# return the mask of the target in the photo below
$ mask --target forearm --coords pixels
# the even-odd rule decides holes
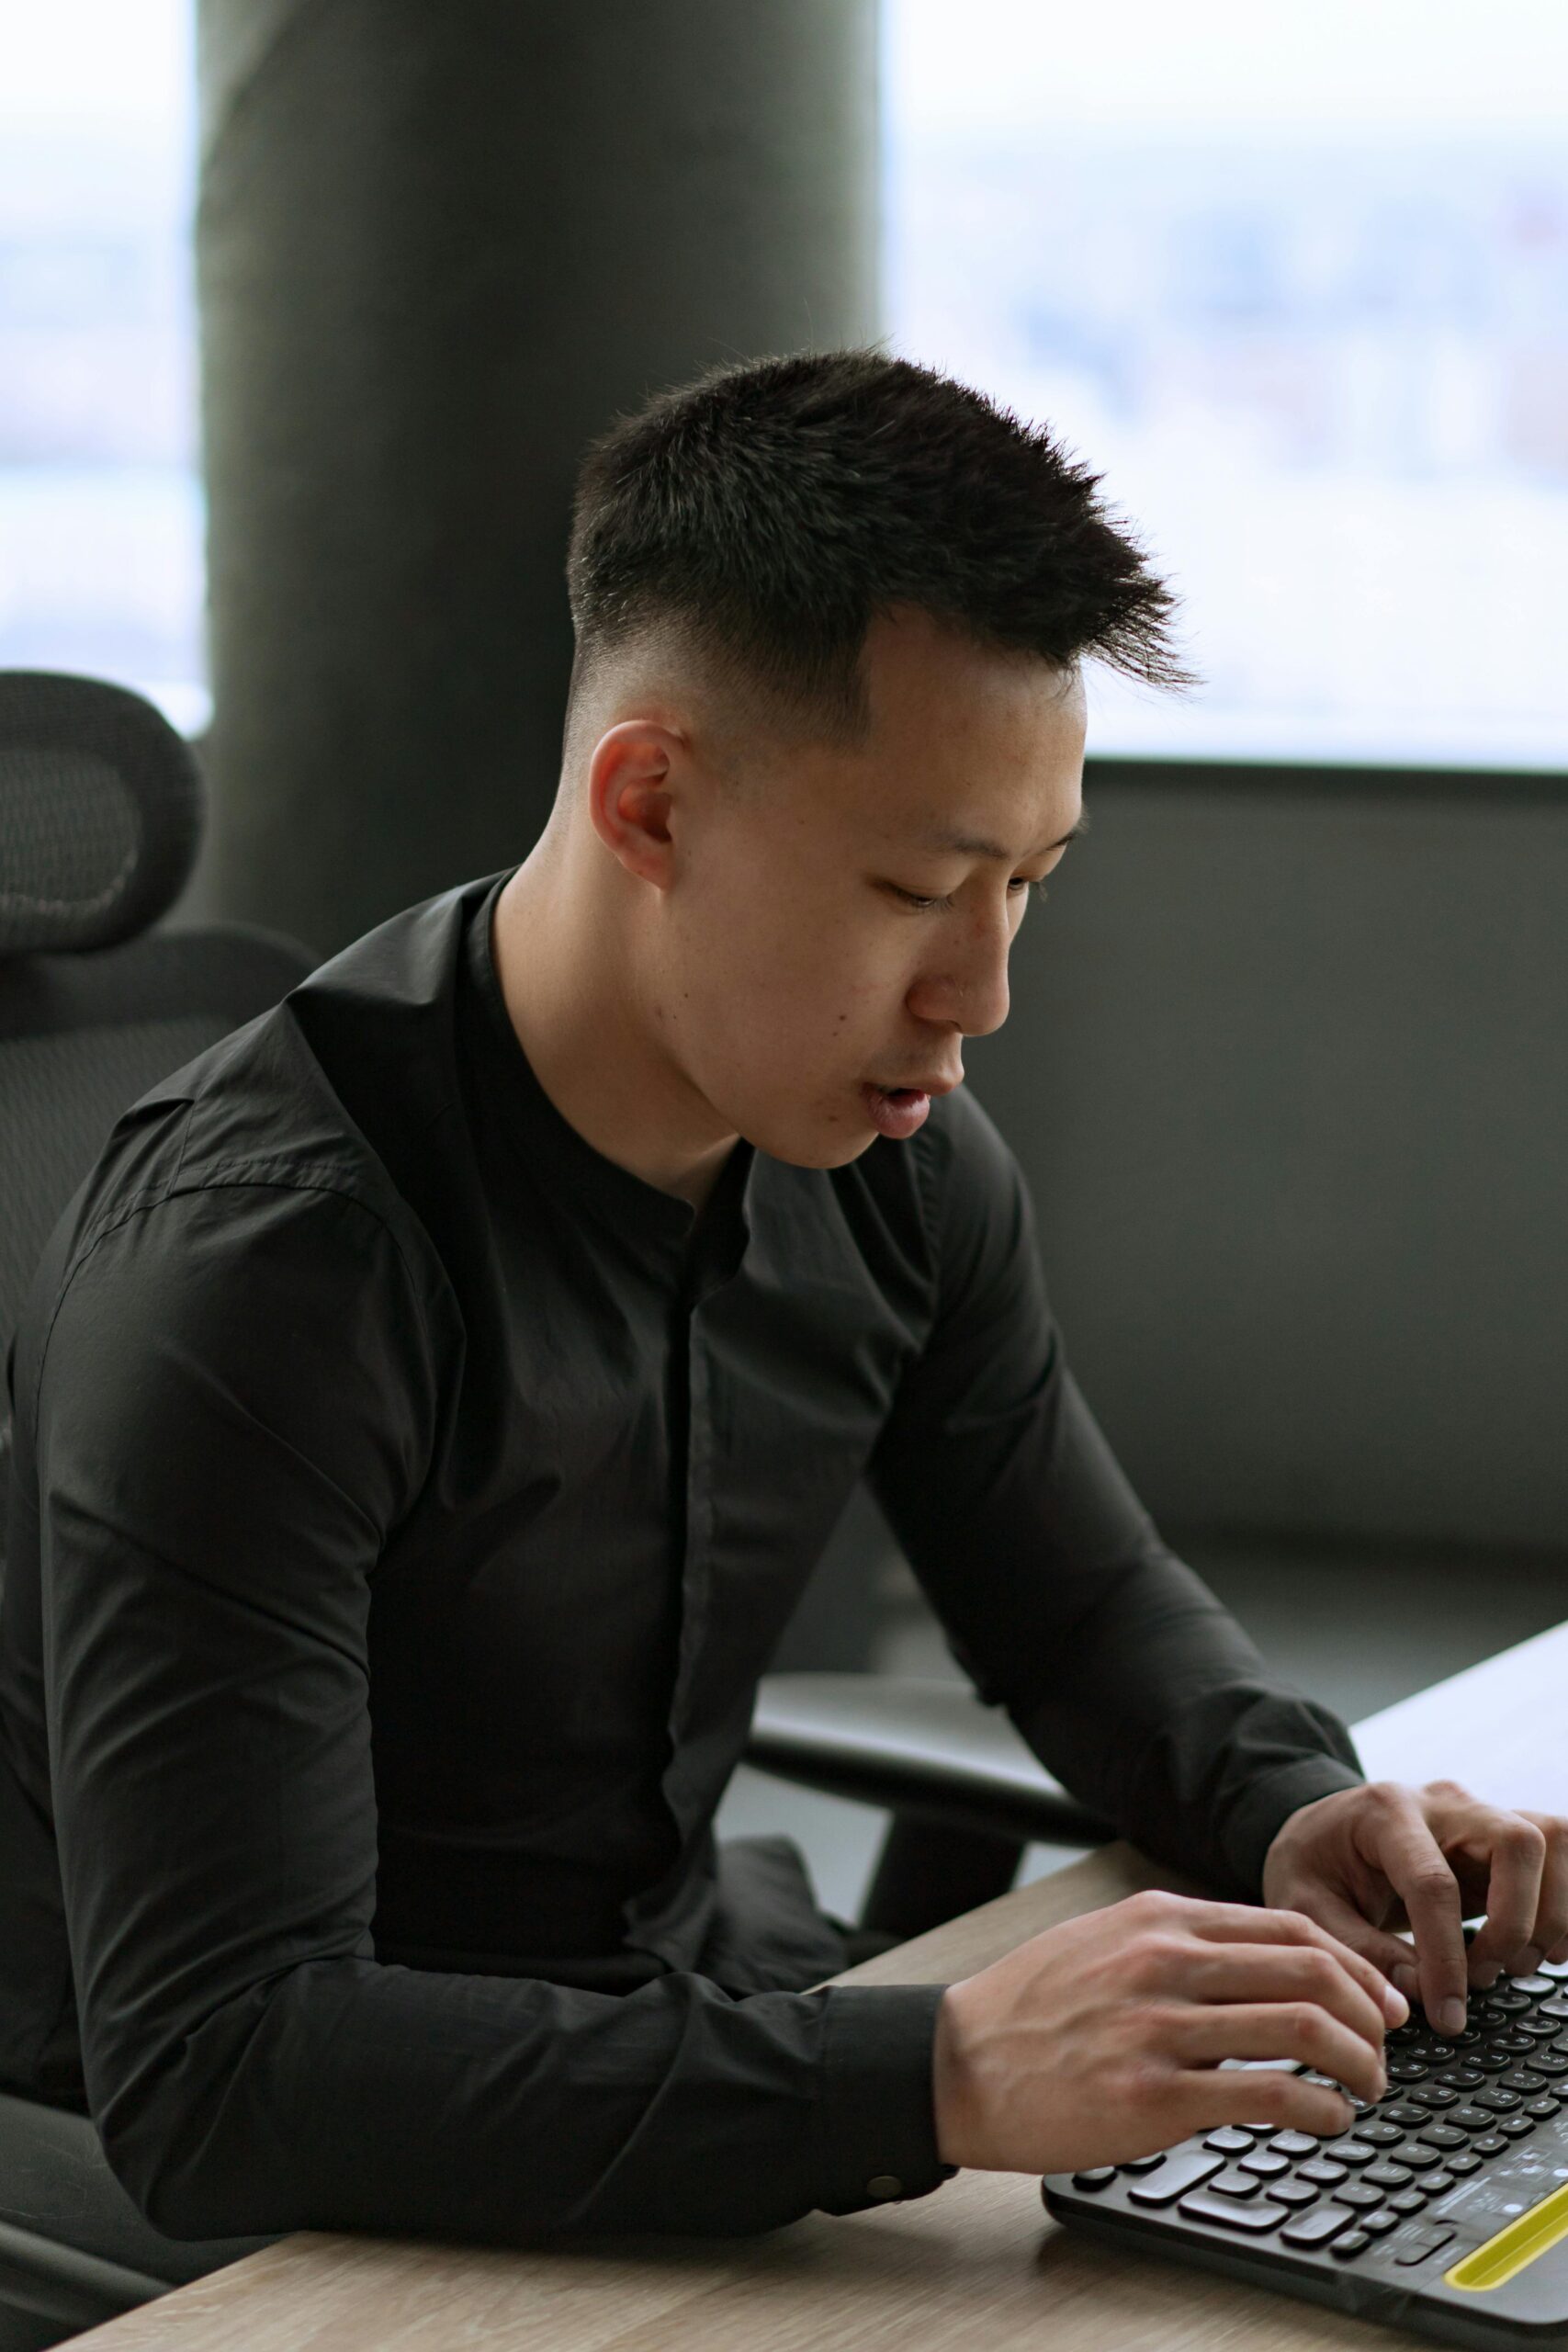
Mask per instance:
[[[1034,1690],[1020,1689],[1010,1710],[1026,1737],[1066,1785],[1149,1851],[1221,1891],[1251,1897],[1260,1894],[1263,1858],[1280,1823],[1299,1805],[1362,1778],[1352,1743],[1338,1718],[1272,1674],[1249,1639],[1191,1570],[1154,1540],[1109,1580],[1096,1606],[1075,1623],[1068,1655],[1042,1673]]]
[[[344,1957],[305,1962],[153,2039],[130,2017],[111,2041],[88,2018],[87,2064],[95,2113],[111,2167],[153,2224],[177,2238],[307,2229],[402,2230],[514,2245],[544,2233],[659,2231],[740,2235],[772,2229],[816,2208],[844,2212],[878,2200],[866,2183],[897,2178],[905,2194],[920,2194],[941,2180],[931,2096],[931,2043],[941,1987],[843,1988],[732,1999],[697,1975],[671,1975],[620,1998],[507,1977],[437,1974]]]

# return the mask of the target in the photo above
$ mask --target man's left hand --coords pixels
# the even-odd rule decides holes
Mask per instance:
[[[1546,1958],[1568,1961],[1568,1818],[1511,1811],[1483,1803],[1450,1781],[1437,1781],[1416,1789],[1384,1781],[1330,1793],[1290,1814],[1275,1836],[1264,1862],[1262,1891],[1265,1904],[1303,1913],[1379,1968],[1442,2035],[1462,2030],[1468,1986],[1490,1986],[1501,1971],[1526,1973]],[[1483,1912],[1486,1919],[1466,1951],[1461,1922]],[[1409,1945],[1389,1930],[1404,1924],[1414,1932],[1415,1966]]]

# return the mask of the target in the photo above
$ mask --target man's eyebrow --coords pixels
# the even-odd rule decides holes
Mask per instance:
[[[1004,846],[983,837],[973,836],[950,829],[937,828],[922,836],[922,845],[931,850],[988,858],[1010,864],[1014,862],[1011,853]],[[1089,828],[1089,818],[1086,809],[1081,811],[1076,823],[1067,832],[1047,846],[1047,850],[1055,850],[1087,833]]]

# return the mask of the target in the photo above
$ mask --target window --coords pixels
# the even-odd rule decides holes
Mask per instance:
[[[0,665],[78,670],[130,684],[157,699],[177,724],[197,728],[207,715],[202,634],[202,503],[197,471],[190,235],[195,103],[189,0],[52,0],[41,8],[6,0],[0,92]]]
[[[1091,748],[1133,753],[1551,768],[1568,765],[1568,662],[1563,657],[1568,550],[1568,13],[1557,0],[1291,0],[1263,10],[1236,0],[1120,0],[1113,9],[1045,10],[1031,0],[885,0],[889,326],[896,349],[958,375],[1055,429],[1096,471],[1183,598],[1186,646],[1207,684],[1184,702],[1090,673]]]

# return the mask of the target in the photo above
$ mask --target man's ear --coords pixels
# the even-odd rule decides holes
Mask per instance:
[[[684,741],[675,730],[648,719],[626,719],[610,728],[599,740],[592,754],[586,780],[587,808],[595,832],[628,873],[662,889],[673,879],[674,843],[671,825],[678,775],[683,763]]]

